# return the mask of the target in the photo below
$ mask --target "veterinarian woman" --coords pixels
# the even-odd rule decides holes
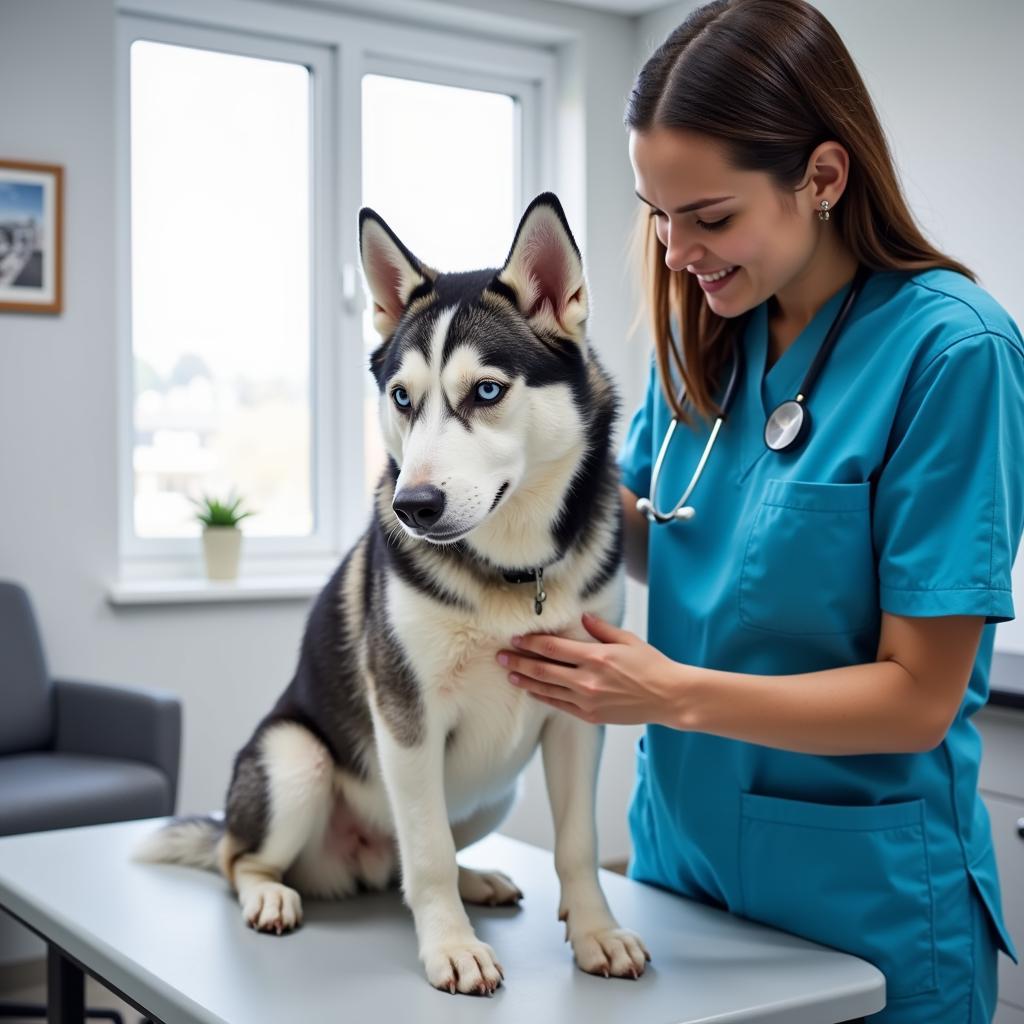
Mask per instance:
[[[656,341],[644,403],[633,415],[621,454],[628,571],[649,585],[648,642],[598,619],[583,622],[600,644],[531,633],[509,654],[513,682],[549,704],[597,723],[645,723],[629,820],[634,848],[630,876],[862,957],[886,974],[887,1006],[869,1021],[887,1024],[983,1024],[995,1013],[997,950],[1017,958],[1003,919],[989,820],[976,788],[981,746],[971,717],[987,699],[995,624],[1014,618],[1010,572],[1024,525],[1024,341],[1015,322],[963,265],[928,243],[907,207],[875,109],[850,55],[831,24],[804,0],[717,0],[694,11],[649,58],[635,82],[625,116],[637,193],[643,203],[647,297]],[[692,518],[668,518],[700,461],[737,357],[741,356],[731,408],[689,499]],[[652,471],[675,412],[679,418],[652,494]],[[787,447],[801,407],[813,418],[797,442]],[[807,374],[834,324],[837,328],[814,380]],[[664,521],[648,521],[636,499],[649,498]]]

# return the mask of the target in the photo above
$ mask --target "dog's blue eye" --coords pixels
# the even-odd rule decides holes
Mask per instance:
[[[490,403],[495,401],[503,392],[503,386],[493,381],[484,381],[479,384],[476,389],[476,395],[480,400]]]
[[[399,387],[394,389],[392,393],[394,400],[399,407],[405,409],[409,408],[411,405],[411,400],[404,388]]]

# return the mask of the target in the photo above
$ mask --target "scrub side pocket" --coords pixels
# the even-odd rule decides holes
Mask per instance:
[[[635,743],[636,765],[636,779],[629,805],[627,815],[632,847],[626,873],[628,877],[638,881],[664,885],[656,858],[656,846],[648,776],[648,759],[645,744],[645,735],[641,735]]]
[[[792,635],[842,634],[876,629],[880,620],[877,572],[871,533],[870,482],[838,483],[769,479],[747,536],[739,582],[738,615],[744,625],[776,633]]]
[[[860,957],[874,964],[885,975],[888,1001],[932,991],[937,987],[933,897],[927,850],[923,800],[876,805],[829,805],[744,793],[741,802],[740,869],[743,916]]]

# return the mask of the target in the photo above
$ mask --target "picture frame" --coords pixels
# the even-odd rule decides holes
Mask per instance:
[[[63,307],[63,166],[11,160],[0,158],[0,312],[62,313]]]

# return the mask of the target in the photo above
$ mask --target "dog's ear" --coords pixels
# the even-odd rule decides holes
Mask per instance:
[[[390,338],[414,293],[429,291],[438,272],[417,259],[373,209],[364,206],[359,213],[359,240],[361,260],[367,285],[373,300],[373,326],[384,341]]]
[[[521,220],[505,264],[494,280],[513,290],[516,305],[535,331],[569,338],[582,345],[586,337],[586,323],[589,311],[588,291],[580,254],[557,196],[549,191],[539,195],[530,203]]]

